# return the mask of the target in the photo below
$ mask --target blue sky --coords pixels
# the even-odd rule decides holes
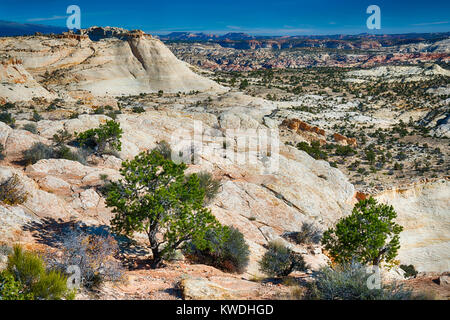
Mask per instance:
[[[82,15],[81,27],[85,28],[94,25],[123,27],[129,29],[141,29],[150,33],[163,34],[175,31],[209,32],[222,34],[228,32],[243,32],[259,35],[302,35],[325,34],[355,34],[364,32],[375,33],[440,32],[450,31],[450,1],[384,0],[342,0],[338,1],[318,0],[313,1],[289,0],[266,1],[262,0],[170,0],[163,1],[147,0],[142,1],[130,0],[72,0],[68,1],[62,0],[37,1],[24,0],[0,0],[0,20],[63,26],[66,24],[66,8],[73,4],[80,6]],[[373,3],[381,8],[381,30],[367,30],[366,21],[369,16],[366,12],[366,8]]]

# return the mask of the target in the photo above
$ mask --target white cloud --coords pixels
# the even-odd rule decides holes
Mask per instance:
[[[32,22],[47,21],[60,20],[67,19],[67,16],[55,16],[57,15],[51,17],[47,17],[27,19],[28,22]]]

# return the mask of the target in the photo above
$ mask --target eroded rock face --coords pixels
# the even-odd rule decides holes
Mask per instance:
[[[400,235],[400,239],[401,247],[398,258],[403,264],[413,264],[418,271],[437,272],[444,272],[450,270],[450,242],[449,238],[450,230],[450,183],[448,179],[444,179],[433,182],[415,185],[405,188],[397,188],[390,191],[386,191],[376,196],[378,200],[392,205],[398,214],[397,222],[405,228]]]
[[[96,96],[110,96],[125,95],[155,92],[162,90],[166,92],[213,91],[222,92],[227,90],[213,81],[198,75],[192,71],[187,64],[177,59],[169,49],[158,39],[140,36],[123,39],[111,38],[93,42],[88,39],[78,40],[65,38],[27,37],[20,39],[1,39],[2,48],[7,48],[7,54],[23,63],[16,66],[0,66],[0,79],[3,83],[0,87],[0,94],[10,101],[30,101],[34,96],[52,100],[58,97],[55,92],[62,94],[83,91]],[[39,76],[46,83],[45,88],[51,88],[52,93],[45,89],[36,80]]]

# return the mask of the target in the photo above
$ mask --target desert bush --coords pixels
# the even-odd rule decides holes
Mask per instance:
[[[3,160],[5,157],[4,151],[5,151],[4,145],[0,143],[0,160]]]
[[[10,102],[7,102],[5,103],[1,106],[2,111],[3,110],[7,110],[16,108],[16,105],[15,104]]]
[[[165,159],[171,159],[172,155],[172,151],[171,147],[169,143],[163,140],[163,141],[158,142],[156,147],[152,150],[159,152]]]
[[[297,232],[289,232],[284,234],[284,237],[290,240],[295,242],[297,244],[319,244],[322,237],[322,232],[314,223],[304,222],[302,225],[301,230]]]
[[[23,124],[23,129],[30,132],[34,134],[37,134],[38,131],[36,125],[32,123],[28,123],[24,125]]]
[[[34,111],[33,110],[33,114],[31,120],[35,122],[41,121],[43,119],[41,115],[38,112]]]
[[[304,260],[302,255],[294,252],[283,244],[275,241],[269,243],[268,250],[263,257],[259,263],[261,271],[266,274],[270,276],[281,277],[288,276],[291,272],[296,271],[304,271],[308,268]]]
[[[322,244],[332,259],[338,263],[348,263],[353,260],[355,260],[364,264],[370,263],[378,266],[381,262],[392,263],[400,247],[399,235],[403,228],[394,221],[397,215],[393,207],[383,204],[378,204],[376,200],[371,197],[356,204],[353,209],[352,214],[339,220],[334,228],[327,229],[322,238]]]
[[[27,200],[28,194],[24,189],[23,185],[20,180],[19,176],[17,174],[13,174],[12,176],[0,184],[0,202],[10,205],[16,205],[24,203]]]
[[[7,267],[2,276],[5,278],[9,285],[13,287],[13,294],[19,290],[19,297],[26,299],[49,300],[73,299],[74,292],[68,289],[67,284],[67,279],[61,272],[54,270],[47,270],[44,260],[36,254],[24,250],[19,246],[14,246],[13,251],[8,258]],[[14,283],[11,277],[13,277]]]
[[[199,172],[201,173],[197,173],[199,180],[200,187],[204,189],[205,191],[205,202],[208,203],[212,201],[217,195],[220,189],[221,185],[220,180],[215,180],[209,172]]]
[[[417,276],[418,272],[415,268],[414,265],[406,265],[402,264],[401,266],[400,264],[400,268],[405,272],[404,276],[407,278],[415,278]]]
[[[246,242],[242,233],[237,228],[225,226],[221,229],[209,229],[206,233],[204,239],[210,243],[207,248],[202,250],[198,249],[194,240],[187,246],[186,250],[189,256],[195,261],[206,264],[211,265],[226,271],[240,273],[244,272],[249,262],[249,257],[250,253],[248,244]]]
[[[65,159],[79,162],[83,164],[86,164],[87,151],[78,149],[77,151],[73,151],[65,145],[58,145],[54,147],[48,146],[40,142],[38,142],[33,144],[31,148],[23,152],[23,160],[29,164],[33,164],[43,159]]]
[[[87,154],[88,153],[83,150],[72,151],[69,147],[62,145],[58,147],[53,149],[54,154],[54,158],[60,159],[64,159],[79,162],[83,164],[86,164],[86,160]]]
[[[46,159],[54,158],[55,157],[53,148],[44,144],[45,143],[39,142],[37,142],[32,145],[30,149],[24,150],[22,154],[23,156],[23,160],[28,164],[33,164],[39,161],[39,160]]]
[[[88,148],[95,150],[99,154],[103,154],[116,151],[121,151],[121,139],[123,131],[120,127],[120,123],[116,122],[113,120],[108,120],[105,124],[101,124],[98,128],[88,130],[84,132],[80,133],[76,133],[76,139],[80,146]]]
[[[134,106],[132,109],[133,112],[136,113],[141,113],[145,112],[145,109],[141,106]]]
[[[58,130],[56,134],[54,134],[52,139],[55,145],[55,146],[59,146],[64,145],[71,141],[73,136],[65,129],[64,130],[60,129],[62,130]]]
[[[81,272],[81,284],[89,289],[98,286],[104,281],[117,281],[123,277],[123,270],[120,264],[114,258],[119,252],[119,248],[116,240],[109,234],[105,232],[89,233],[83,231],[79,229],[72,229],[64,233],[61,249],[62,249],[62,256],[56,257],[50,254],[46,258],[47,262],[55,269],[62,272],[66,271],[68,267],[74,265],[79,267]]]
[[[12,126],[10,127],[14,127],[15,123],[15,119],[10,113],[6,112],[2,112],[1,114],[0,112],[0,122],[4,122],[6,124]]]
[[[365,267],[358,263],[350,263],[348,264],[338,265],[333,268],[327,266],[319,270],[315,276],[315,280],[308,286],[308,291],[306,295],[307,299],[320,300],[409,300],[414,298],[410,290],[406,290],[403,286],[393,283],[380,285],[380,289],[373,288],[369,290],[368,282],[369,278],[373,273],[367,272]]]

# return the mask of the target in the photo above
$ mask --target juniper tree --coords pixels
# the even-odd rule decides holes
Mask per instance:
[[[184,172],[187,166],[183,163],[177,164],[170,160],[165,158],[157,151],[143,152],[130,161],[126,161],[122,164],[121,173],[124,179],[112,184],[111,188],[106,200],[107,206],[113,207],[113,211],[116,215],[112,220],[113,231],[130,236],[135,232],[143,232],[147,235],[150,248],[153,254],[152,268],[159,267],[164,257],[169,255],[189,240],[195,240],[201,248],[205,248],[209,245],[205,239],[206,230],[213,228],[218,228],[219,224],[208,208],[203,207],[205,192],[200,186],[198,177],[195,173],[186,178]]]
[[[378,204],[374,198],[370,197],[369,199],[362,200],[354,206],[352,214],[339,220],[335,227],[327,230],[324,234],[322,240],[323,245],[335,262],[342,263],[348,263],[355,260],[362,263],[366,264],[370,263],[374,265],[378,265],[382,262],[390,263],[394,260],[400,247],[399,234],[404,228],[393,221],[397,216],[393,207],[385,204]]]

